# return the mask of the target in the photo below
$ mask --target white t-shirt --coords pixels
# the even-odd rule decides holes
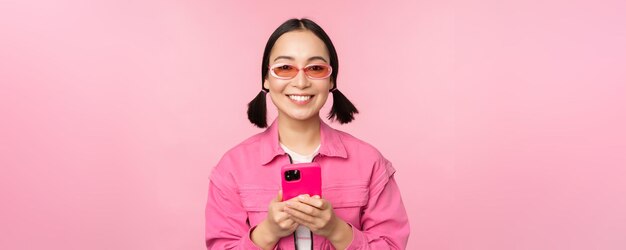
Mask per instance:
[[[313,249],[312,234],[310,230],[306,227],[301,225],[297,227],[295,232],[296,246],[296,250],[308,250]],[[298,163],[311,163],[316,154],[317,155],[319,151],[320,145],[316,148],[312,154],[308,155],[302,155],[295,152],[291,150],[281,143],[279,144],[283,149],[291,158],[293,164]]]

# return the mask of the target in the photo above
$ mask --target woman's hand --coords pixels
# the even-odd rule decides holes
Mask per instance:
[[[331,241],[331,242],[336,249],[343,249],[351,243],[353,235],[351,227],[346,222],[335,216],[332,206],[327,200],[322,199],[316,195],[312,197],[308,195],[301,195],[296,198],[287,201],[284,210],[289,216],[294,221],[309,228],[313,233],[324,237]]]
[[[264,249],[271,249],[280,239],[293,233],[296,229],[298,225],[288,214],[284,212],[285,202],[282,202],[282,189],[276,198],[271,201],[269,205],[267,217],[255,228],[251,235],[252,241],[258,246]]]

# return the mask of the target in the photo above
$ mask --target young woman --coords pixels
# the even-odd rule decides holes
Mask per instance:
[[[267,127],[265,94],[269,94],[278,111],[278,116],[264,132],[254,135],[228,151],[211,172],[206,212],[206,246],[210,249],[405,249],[409,233],[409,224],[398,187],[393,176],[395,169],[374,147],[348,134],[329,127],[320,117],[320,110],[327,100],[329,94],[333,94],[333,104],[328,118],[337,120],[342,124],[351,122],[358,111],[354,106],[337,88],[338,60],[336,51],[330,39],[320,26],[308,19],[290,19],[278,27],[270,37],[266,45],[261,65],[262,91],[248,105],[248,119],[261,129]],[[286,164],[312,162],[320,163],[322,170],[322,197],[304,195],[282,202],[280,168]]]

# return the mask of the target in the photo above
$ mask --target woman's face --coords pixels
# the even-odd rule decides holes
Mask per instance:
[[[272,101],[277,108],[279,113],[279,118],[306,121],[312,119],[318,119],[320,110],[328,98],[329,92],[333,85],[330,77],[323,79],[311,79],[306,76],[303,70],[300,70],[294,78],[286,80],[275,78],[272,74],[268,73],[263,86],[268,89]],[[270,54],[269,61],[269,66],[279,63],[288,63],[300,69],[307,65],[320,63],[325,64],[329,64],[330,62],[327,48],[321,39],[308,30],[296,30],[284,34],[277,40],[272,49]]]

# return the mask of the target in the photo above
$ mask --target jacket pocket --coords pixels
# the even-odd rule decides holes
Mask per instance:
[[[342,185],[334,185],[329,187],[325,187],[322,192],[322,196],[327,200],[331,202],[333,208],[356,207],[362,207],[366,205],[369,198],[369,190],[366,184],[344,184]]]
[[[327,187],[323,189],[322,194],[323,197],[330,202],[336,215],[340,218],[349,223],[360,228],[360,222],[362,213],[365,206],[366,206],[369,199],[369,190],[366,184],[352,184],[350,185],[335,185],[331,187]]]
[[[267,216],[267,212],[270,201],[276,197],[278,190],[273,190],[258,188],[247,188],[240,190],[240,197],[242,205],[248,216],[248,222],[250,226],[254,226],[261,222]]]
[[[273,190],[258,188],[247,188],[245,189],[241,189],[240,192],[241,201],[243,206],[246,211],[267,211],[270,201],[276,197],[278,193],[278,190]]]

